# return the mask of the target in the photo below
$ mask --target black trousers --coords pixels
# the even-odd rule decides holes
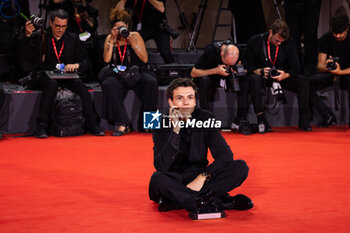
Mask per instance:
[[[172,172],[156,172],[152,175],[149,186],[149,196],[151,200],[158,202],[161,196],[189,211],[192,211],[196,209],[196,199],[200,193],[210,190],[214,192],[217,198],[224,197],[228,192],[241,185],[247,177],[249,169],[244,160],[237,160],[230,162],[226,162],[224,168],[208,181],[204,185],[199,192],[187,188],[186,185],[195,179],[204,169],[193,169],[182,173]]]
[[[210,93],[211,89],[220,87],[219,82],[220,84],[220,76],[214,76],[216,75],[212,76],[205,76],[197,78],[194,79],[195,82],[199,89],[199,95],[200,107],[204,109],[209,110]],[[237,117],[243,117],[247,114],[249,103],[248,95],[249,93],[250,81],[249,76],[241,76],[243,77],[239,77],[239,82],[241,90],[240,92],[237,92],[237,102],[238,108],[237,113]]]
[[[315,95],[311,95],[311,91],[310,94],[310,99],[311,103],[315,109],[319,111],[322,116],[324,116],[331,112],[330,108],[326,105],[322,99],[317,95],[316,91],[333,85],[333,81],[334,77],[335,76],[330,73],[319,73],[309,76],[310,87],[310,90],[314,91]],[[340,76],[340,87],[348,91],[348,107],[350,110],[350,75],[343,75],[345,76]],[[350,114],[349,116],[349,125],[350,123]]]
[[[310,73],[316,71],[317,61],[318,48],[317,31],[319,22],[320,8],[320,4],[316,4],[316,5],[302,9],[297,10],[289,7],[285,7],[285,13],[286,21],[290,29],[290,33],[295,42],[299,58],[303,61],[305,73]],[[304,37],[304,59],[301,59],[301,38],[302,34]]]
[[[118,123],[123,125],[128,126],[130,123],[124,104],[124,100],[129,90],[125,85],[118,80],[114,75],[105,79],[102,83],[103,96],[102,117],[111,123]],[[142,108],[140,112],[141,117],[143,111],[152,111],[156,110],[157,106],[158,94],[158,84],[157,79],[152,76],[151,74],[143,72],[142,77],[138,82],[133,89],[136,95],[142,103]],[[143,117],[139,118],[139,122],[142,122],[142,118]]]
[[[83,112],[86,119],[86,125],[88,129],[92,129],[97,126],[98,116],[94,107],[92,99],[89,93],[87,88],[81,79],[76,79],[56,80],[48,78],[44,73],[37,79],[33,80],[29,86],[30,89],[37,89],[42,91],[40,103],[39,115],[37,119],[37,123],[46,126],[48,125],[50,117],[50,112],[52,108],[57,91],[59,86],[64,87],[79,95],[82,101],[83,107]]]
[[[283,88],[297,93],[298,102],[299,120],[299,127],[305,127],[309,126],[309,80],[305,76],[301,75],[296,75],[298,76],[291,77],[280,82],[281,87]],[[262,97],[262,88],[264,88],[264,81],[262,77],[258,75],[252,74],[250,77],[252,85],[251,95],[252,99],[256,104],[255,108],[255,112],[264,112],[264,107]]]
[[[159,52],[165,63],[169,64],[170,63],[174,63],[174,59],[172,53],[171,54],[170,41],[170,37],[168,33],[162,30],[158,27],[149,27],[142,25],[142,29],[139,32],[144,40],[145,42],[151,39],[153,39],[155,42],[157,46]]]

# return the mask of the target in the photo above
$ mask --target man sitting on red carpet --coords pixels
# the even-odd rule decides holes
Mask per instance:
[[[241,194],[231,197],[228,192],[241,185],[248,175],[249,169],[244,160],[233,160],[233,153],[218,129],[221,127],[221,122],[215,120],[215,116],[211,113],[205,110],[199,108],[195,108],[197,93],[196,87],[192,80],[180,78],[171,82],[167,90],[167,96],[170,107],[168,118],[163,116],[163,127],[157,130],[153,130],[154,152],[154,165],[157,171],[153,173],[149,186],[149,195],[151,200],[159,203],[158,210],[161,212],[183,208],[192,213],[198,213],[199,207],[206,212],[213,210],[235,209],[238,210],[245,210],[253,207],[252,201],[247,197]],[[213,163],[209,164],[207,156],[208,148],[209,148],[214,159]]]

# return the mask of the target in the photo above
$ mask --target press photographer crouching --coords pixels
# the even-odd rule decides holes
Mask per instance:
[[[210,43],[206,48],[204,52],[198,60],[191,72],[191,75],[194,79],[194,81],[199,88],[199,99],[201,108],[208,110],[209,109],[210,91],[214,88],[224,87],[225,91],[237,93],[237,106],[238,104],[237,116],[235,117],[233,126],[235,131],[237,129],[244,134],[252,134],[251,130],[249,127],[249,122],[246,121],[246,115],[248,111],[248,95],[250,82],[243,64],[244,64],[244,57],[241,52],[241,48],[237,47],[232,41],[222,41]]]
[[[108,123],[115,126],[115,131],[112,136],[120,136],[124,135],[130,131],[130,122],[123,102],[129,90],[133,90],[141,102],[142,106],[140,113],[138,129],[142,132],[142,111],[156,111],[158,95],[158,83],[156,78],[146,71],[145,65],[148,61],[148,56],[143,39],[138,32],[129,31],[128,27],[130,22],[130,17],[126,11],[112,10],[110,16],[111,28],[111,32],[105,40],[103,58],[107,66],[102,69],[99,75],[99,79],[102,84],[103,98],[102,117],[108,121]]]
[[[246,55],[248,70],[250,74],[251,88],[251,97],[254,104],[255,102],[254,110],[258,119],[259,126],[269,129],[269,126],[264,115],[264,108],[262,98],[262,88],[267,87],[271,87],[272,94],[276,95],[280,99],[284,100],[283,92],[282,88],[290,90],[297,93],[298,99],[299,121],[299,129],[306,131],[312,131],[309,122],[309,86],[308,79],[300,74],[300,66],[294,42],[289,37],[289,29],[287,24],[282,20],[276,20],[272,25],[269,31],[265,33],[255,35],[249,39],[247,46],[247,51]]]
[[[330,23],[331,27],[331,31],[327,32],[320,38],[320,42],[318,58],[318,73],[309,77],[310,83],[310,88],[313,90],[320,90],[334,84],[335,99],[339,101],[339,93],[337,93],[339,88],[344,89],[348,92],[348,111],[350,107],[350,46],[349,23],[349,19],[347,15],[343,14],[339,14],[332,17]],[[323,121],[319,123],[318,127],[327,127],[336,124],[336,119],[333,113],[328,106],[324,103],[322,99],[318,98],[318,101],[311,97],[312,102],[323,118]],[[349,129],[350,127],[350,116],[349,114],[348,119]]]
[[[19,54],[18,58],[19,68],[23,74],[32,73],[27,77],[26,82],[28,89],[42,90],[39,113],[35,134],[36,138],[47,138],[50,114],[59,85],[68,89],[80,96],[82,102],[84,115],[86,119],[86,127],[89,133],[98,136],[103,136],[104,132],[101,130],[98,121],[98,116],[96,112],[90,95],[86,87],[79,77],[72,79],[57,79],[54,77],[49,77],[45,71],[53,71],[58,68],[65,73],[79,73],[85,71],[88,67],[87,57],[77,36],[73,34],[66,32],[68,14],[63,10],[56,10],[50,13],[50,26],[46,32],[34,32],[35,28],[32,22],[28,21],[25,26],[25,35],[19,41]]]

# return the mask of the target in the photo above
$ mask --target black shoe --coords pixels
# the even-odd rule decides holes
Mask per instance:
[[[323,128],[336,125],[337,123],[335,115],[331,112],[327,115],[327,116],[322,122],[318,124],[318,127]]]
[[[258,121],[258,132],[262,134],[266,132],[272,132],[272,130],[269,125],[268,122],[263,114],[262,114],[258,116],[257,115]]]
[[[177,210],[182,209],[182,207],[175,203],[171,202],[165,198],[164,197],[160,197],[158,204],[158,211],[161,212],[167,212],[171,210]]]
[[[122,131],[118,130],[113,133],[112,135],[115,136],[122,136],[130,132],[130,127],[129,126],[125,126],[125,129]]]
[[[1,140],[3,136],[1,132],[0,135],[0,140]]]
[[[46,130],[46,126],[43,124],[41,124],[39,123],[36,129],[35,133],[35,137],[38,138],[48,138],[48,135]]]
[[[105,132],[101,130],[103,129],[100,128],[100,126],[96,125],[94,126],[89,129],[89,133],[95,136],[105,136]]]
[[[299,130],[300,129],[304,131],[308,132],[312,131],[312,128],[309,126],[299,126]]]
[[[247,210],[253,208],[254,205],[251,199],[246,196],[242,194],[234,195],[236,196],[230,196],[228,193],[226,197],[220,198],[222,204],[225,210]]]

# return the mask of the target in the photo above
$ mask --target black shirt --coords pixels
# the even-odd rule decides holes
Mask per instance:
[[[268,57],[267,47],[267,43],[268,33],[254,35],[254,36],[249,39],[247,46],[246,56],[246,60],[248,73],[253,73],[253,71],[260,68],[269,67],[273,67],[272,63]],[[277,56],[275,67],[288,73],[293,77],[300,72],[300,65],[294,41],[287,39],[279,46],[279,50]],[[270,48],[271,60],[274,61],[275,59],[276,46],[270,43]],[[264,48],[266,48],[266,55],[265,57]]]
[[[129,8],[133,10],[133,16],[132,21],[133,25],[132,25],[134,30],[136,29],[137,25],[140,21],[140,17],[141,15],[141,19],[142,27],[158,27],[160,23],[163,19],[166,19],[165,10],[163,14],[159,11],[147,0],[127,0],[125,7],[125,8]],[[163,2],[165,8],[166,4],[166,0],[158,0],[156,1]],[[144,1],[145,1],[143,12],[142,12],[142,8]],[[135,4],[136,1],[136,6]]]
[[[154,145],[154,165],[157,171],[164,172],[168,171],[181,172],[193,169],[202,169],[210,174],[214,177],[217,171],[219,171],[226,165],[228,161],[233,161],[233,153],[218,129],[191,128],[184,131],[179,134],[174,133],[171,128],[164,128],[166,129],[155,130],[152,132]],[[213,114],[205,110],[196,108],[192,114],[192,118],[204,121],[210,118],[216,118]],[[209,162],[207,156],[209,148],[215,161],[208,166]]]
[[[222,62],[221,55],[221,46],[217,46],[216,43],[209,43],[211,44],[207,45],[203,53],[198,60],[195,65],[195,68],[205,70],[215,68],[219,65],[224,63]],[[245,61],[243,58],[242,53],[242,49],[236,45],[238,47],[239,51],[239,56],[238,61],[241,61],[245,66]]]
[[[339,64],[341,69],[345,69],[350,67],[350,40],[349,31],[344,41],[340,42],[337,42],[331,32],[329,32],[325,34],[320,38],[320,46],[319,50],[320,52],[328,55],[328,56],[337,57],[339,58]]]

